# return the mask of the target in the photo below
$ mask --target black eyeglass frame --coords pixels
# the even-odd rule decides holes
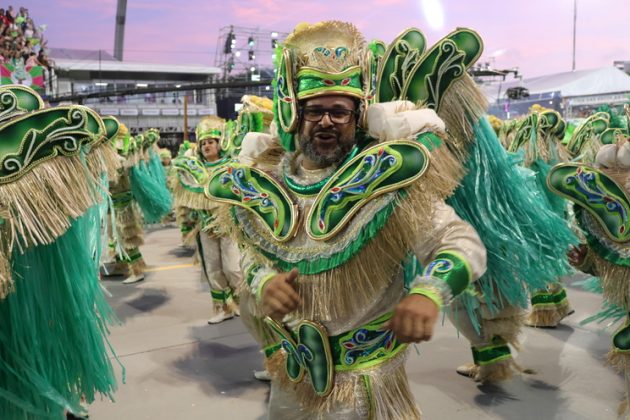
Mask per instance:
[[[359,110],[352,110],[345,108],[320,108],[302,108],[300,111],[300,117],[305,121],[315,123],[319,123],[323,119],[326,114],[333,123],[343,125],[351,123],[353,114],[356,118],[359,114]],[[345,116],[349,119],[344,122],[336,121],[333,117],[332,112],[336,111],[345,111],[349,113]],[[305,111],[316,111],[321,112],[321,118],[314,120],[305,118]]]

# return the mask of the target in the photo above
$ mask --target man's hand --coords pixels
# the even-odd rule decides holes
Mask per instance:
[[[430,340],[433,334],[434,325],[437,320],[439,313],[439,308],[433,301],[426,297],[421,295],[409,295],[402,300],[395,308],[393,317],[391,318],[386,327],[392,330],[400,342],[407,343],[425,341]]]
[[[262,303],[264,311],[273,319],[280,320],[287,314],[295,310],[300,303],[300,299],[297,290],[295,282],[299,272],[295,268],[288,273],[280,273],[275,276],[264,285],[262,296]]]
[[[587,253],[587,247],[585,244],[581,244],[577,247],[572,247],[570,251],[567,254],[569,263],[573,266],[576,267],[580,266],[583,263]]]

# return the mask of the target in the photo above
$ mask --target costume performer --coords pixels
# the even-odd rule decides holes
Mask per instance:
[[[176,157],[173,161],[171,170],[168,179],[169,185],[173,198],[175,220],[180,229],[182,244],[185,248],[196,250],[196,237],[199,231],[195,231],[197,224],[197,212],[193,209],[205,205],[199,193],[204,189],[194,182],[190,184],[180,178],[186,177],[185,173],[181,175],[178,169],[178,162],[183,167],[185,172],[187,158],[196,156],[196,143],[191,143],[185,140],[180,146]],[[194,204],[187,202],[191,199],[194,200]],[[194,262],[198,262],[197,256]],[[192,191],[192,195],[187,193]]]
[[[142,211],[145,224],[150,224],[157,223],[170,212],[172,205],[172,198],[168,187],[165,170],[161,163],[158,153],[158,149],[156,144],[159,139],[159,132],[155,129],[149,129],[145,134],[139,135],[135,138],[138,145],[136,152],[137,159],[134,160],[134,164],[130,170],[130,181],[132,194]]]
[[[628,234],[630,227],[630,143],[626,135],[618,135],[613,143],[602,145],[595,155],[595,164],[583,163],[560,164],[553,168],[548,177],[548,182],[552,191],[572,201],[574,205],[576,220],[585,237],[585,244],[573,250],[569,255],[573,264],[582,271],[596,275],[600,279],[606,310],[602,315],[614,317],[622,313],[626,316],[626,322],[613,334],[612,348],[609,354],[609,362],[625,374],[626,382],[626,398],[619,411],[625,411],[630,397],[630,320],[627,316],[630,308],[630,238]]]
[[[238,291],[242,283],[243,279],[239,264],[241,258],[238,248],[233,240],[222,232],[220,227],[211,227],[210,222],[215,218],[215,213],[221,205],[217,203],[211,203],[206,200],[204,209],[198,209],[200,227],[200,231],[197,237],[197,245],[202,267],[202,276],[209,284],[213,302],[214,314],[208,321],[209,324],[219,323],[240,314],[238,307]],[[222,166],[229,158],[221,158],[220,142],[224,135],[225,121],[217,117],[211,116],[202,119],[196,127],[197,145],[197,157],[203,164],[208,172],[212,173],[214,169]]]
[[[46,108],[36,92],[21,86],[5,86],[0,89],[0,137],[3,147],[0,159],[0,331],[0,414],[5,419],[64,419],[67,411],[79,415],[85,413],[80,401],[92,402],[98,393],[112,399],[116,384],[108,351],[107,326],[115,317],[106,301],[98,279],[102,207],[107,206],[106,175],[115,171],[112,147],[106,140],[117,131],[110,120],[107,128],[99,116],[86,107],[72,105]]]
[[[473,228],[461,220],[443,200],[456,187],[460,167],[444,145],[444,126],[432,110],[409,111],[418,119],[409,136],[397,136],[384,125],[381,137],[369,138],[357,126],[365,127],[367,101],[374,98],[376,60],[360,34],[352,24],[334,21],[299,27],[286,41],[278,73],[275,110],[279,135],[276,139],[286,151],[279,166],[254,161],[256,167],[231,162],[213,173],[206,192],[212,199],[234,205],[230,211],[217,215],[217,225],[233,225],[233,234],[245,248],[243,269],[251,291],[259,300],[255,315],[271,314],[267,321],[279,338],[276,347],[268,349],[267,366],[273,377],[269,411],[270,418],[296,419],[307,418],[420,418],[410,393],[404,369],[407,343],[429,339],[441,305],[448,303],[484,272],[485,250]],[[372,117],[388,119],[403,102],[375,108]],[[422,264],[425,274],[416,276],[403,267],[415,258]]]
[[[559,152],[557,148],[559,141],[563,138],[566,125],[558,112],[541,108],[533,108],[527,117],[518,123],[514,138],[508,150],[512,153],[520,153],[521,164],[532,172],[532,185],[540,194],[548,208],[557,214],[558,231],[570,235],[570,227],[567,221],[567,201],[549,191],[546,180],[551,167],[559,162]],[[526,325],[534,327],[556,327],[560,321],[573,312],[567,297],[567,292],[558,278],[555,282],[551,283],[544,289],[533,291],[531,299],[532,310],[526,321]],[[576,236],[573,241],[578,241]]]
[[[125,126],[121,124],[120,130],[115,141],[116,149],[119,155],[120,167],[116,178],[110,182],[110,191],[112,198],[115,217],[115,224],[112,228],[112,235],[110,245],[110,250],[115,262],[111,264],[106,264],[104,274],[108,276],[116,276],[121,275],[126,276],[123,284],[131,284],[144,280],[144,272],[146,265],[139,248],[144,242],[144,231],[141,211],[135,199],[131,189],[130,174],[131,170],[138,162],[138,154],[141,147],[130,134]]]

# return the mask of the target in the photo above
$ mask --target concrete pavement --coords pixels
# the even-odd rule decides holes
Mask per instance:
[[[126,379],[115,395],[116,401],[97,401],[89,407],[91,420],[128,419],[200,419],[264,419],[269,386],[252,378],[253,370],[262,368],[262,358],[255,343],[238,318],[213,326],[206,324],[212,310],[208,286],[200,282],[199,267],[190,266],[192,253],[181,248],[178,229],[168,228],[148,231],[142,251],[151,270],[142,283],[123,285],[116,279],[102,282],[112,295],[110,301],[122,323],[112,329],[111,342],[126,370]],[[522,365],[537,371],[537,375],[524,375],[498,385],[481,386],[455,373],[456,366],[471,360],[468,344],[447,321],[437,329],[433,340],[411,350],[407,366],[412,390],[426,420],[519,419],[617,419],[616,410],[624,389],[622,377],[603,364],[610,342],[610,332],[602,332],[597,325],[580,326],[578,322],[598,310],[600,297],[574,288],[569,288],[569,298],[577,312],[555,330],[527,329],[522,339],[523,349],[517,360]]]

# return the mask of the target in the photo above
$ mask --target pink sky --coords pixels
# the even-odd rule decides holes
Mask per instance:
[[[503,50],[495,59],[496,68],[519,67],[525,77],[571,70],[573,0],[443,0],[444,26],[438,30],[430,28],[420,6],[421,1],[393,0],[352,1],[326,0],[309,1],[239,0],[128,0],[125,40],[125,60],[148,62],[175,62],[183,64],[214,64],[215,50],[220,27],[232,25],[288,32],[298,23],[334,19],[350,21],[356,24],[369,40],[377,38],[389,43],[404,28],[415,26],[423,30],[429,42],[433,43],[456,27],[466,26],[479,32],[486,43],[483,60]],[[46,23],[49,46],[57,47],[113,50],[116,0],[23,0],[13,3],[15,9],[26,5],[38,24]],[[628,27],[630,20],[630,7],[627,0],[578,0],[577,51],[577,69],[611,66],[614,60],[630,60],[630,38]]]

